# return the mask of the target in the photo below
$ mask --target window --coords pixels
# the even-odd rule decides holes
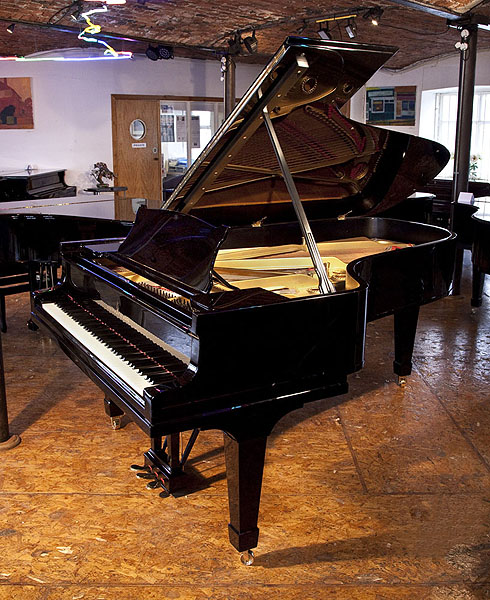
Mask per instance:
[[[196,159],[215,133],[224,117],[223,102],[199,101],[174,101],[160,100],[160,109],[161,143],[164,169],[164,176],[182,175]]]
[[[420,128],[420,135],[438,141],[447,147],[451,153],[451,160],[438,177],[452,178],[453,174],[457,110],[457,89],[439,91],[427,91],[422,93],[422,108]],[[490,156],[488,149],[490,142],[490,87],[475,88],[470,158],[470,178],[490,181]],[[430,119],[433,114],[435,118]]]

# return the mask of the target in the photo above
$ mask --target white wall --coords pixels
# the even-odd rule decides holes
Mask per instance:
[[[435,89],[457,87],[459,75],[459,52],[455,48],[454,55],[425,62],[419,65],[396,72],[382,69],[371,78],[367,83],[352,99],[351,112],[351,118],[361,122],[365,122],[365,87],[387,87],[415,85],[417,89],[416,106],[416,125],[411,127],[400,126],[392,128],[398,131],[418,135],[420,123],[421,99],[422,91]],[[481,86],[490,85],[490,51],[486,50],[477,53],[475,84]]]
[[[130,61],[89,62],[54,62],[26,63],[0,62],[0,77],[31,77],[34,115],[34,130],[0,130],[0,171],[25,168],[29,164],[41,168],[67,168],[67,183],[83,188],[89,184],[88,172],[95,162],[102,161],[112,167],[111,106],[111,94],[144,94],[210,96],[223,97],[223,84],[220,80],[220,63],[217,59],[208,61],[181,59],[153,62],[142,56]],[[455,49],[454,55],[429,62],[395,73],[382,69],[367,83],[367,87],[407,85],[417,85],[417,114],[415,127],[397,127],[396,130],[414,134],[419,133],[421,96],[423,90],[458,86],[459,56]],[[237,96],[241,96],[260,71],[260,66],[239,64],[236,71]],[[490,50],[478,53],[476,80],[477,85],[490,85]],[[352,99],[351,114],[353,119],[364,122],[365,118],[364,100],[366,92],[364,88]]]
[[[181,59],[153,62],[144,57],[137,57],[132,60],[85,62],[32,62],[28,63],[0,62],[0,77],[31,77],[34,118],[34,130],[0,130],[0,172],[13,169],[23,169],[29,164],[39,168],[67,168],[66,179],[68,184],[83,187],[90,183],[88,172],[95,162],[101,161],[112,166],[111,94],[148,94],[217,97],[223,97],[223,84],[220,80],[220,60],[197,60]],[[241,96],[260,71],[261,66],[238,64],[236,70],[236,86],[237,96]]]

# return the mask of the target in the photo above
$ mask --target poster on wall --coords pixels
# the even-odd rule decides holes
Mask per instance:
[[[34,129],[32,104],[31,83],[31,78],[25,77],[9,77],[7,78],[0,78],[0,129]]]
[[[172,114],[161,114],[161,142],[175,142],[175,138],[174,115]]]
[[[387,87],[367,88],[366,93],[366,123],[371,124],[392,126],[396,125],[403,126],[415,126],[416,86],[398,86],[396,87]]]
[[[200,121],[199,116],[191,115],[191,148],[200,148]]]

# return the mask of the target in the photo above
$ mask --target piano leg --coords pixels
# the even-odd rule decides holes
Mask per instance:
[[[478,269],[475,265],[473,265],[472,280],[472,290],[471,307],[480,307],[482,304],[483,288],[484,284],[485,274]]]
[[[3,293],[1,296],[0,294],[0,326],[2,334],[7,332],[6,316],[5,295],[4,297]]]
[[[244,553],[241,560],[245,564],[252,564],[253,560],[252,548],[256,547],[258,542],[259,530],[257,526],[259,510],[262,480],[267,440],[267,436],[254,439],[236,440],[225,432],[224,437],[224,445],[228,490],[230,519],[229,528],[229,538],[231,543],[238,551]]]
[[[121,418],[124,414],[124,411],[119,408],[112,400],[105,396],[104,403],[105,413],[110,417],[112,429],[116,430],[120,429],[121,425]]]
[[[395,374],[398,376],[398,385],[405,386],[407,377],[411,374],[412,368],[412,358],[416,332],[419,312],[419,306],[408,307],[394,313],[395,359],[393,365]]]
[[[455,261],[454,266],[452,288],[451,295],[455,296],[460,295],[462,272],[464,256],[464,247],[457,244],[456,247]]]

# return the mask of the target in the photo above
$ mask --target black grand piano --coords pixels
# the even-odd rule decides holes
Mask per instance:
[[[362,368],[366,321],[394,314],[395,338],[394,372],[403,381],[409,374],[419,306],[447,295],[452,269],[455,237],[443,228],[371,216],[406,197],[418,186],[433,178],[447,161],[449,152],[437,143],[356,123],[343,116],[338,110],[393,53],[394,48],[292,38],[287,39],[173,193],[163,210],[141,209],[127,238],[63,243],[64,280],[54,288],[33,294],[32,318],[57,340],[63,350],[104,392],[106,410],[116,427],[124,411],[147,433],[152,443],[138,474],[164,494],[188,491],[193,482],[185,463],[198,432],[209,429],[223,430],[230,512],[229,539],[249,565],[259,538],[257,524],[267,436],[281,417],[313,400],[331,397],[334,404],[347,389],[347,375]],[[179,448],[179,433],[192,431],[186,448]]]
[[[0,202],[30,199],[31,200],[62,197],[71,197],[76,195],[76,186],[67,185],[65,181],[65,170],[29,169],[23,170],[17,170],[0,172]]]

